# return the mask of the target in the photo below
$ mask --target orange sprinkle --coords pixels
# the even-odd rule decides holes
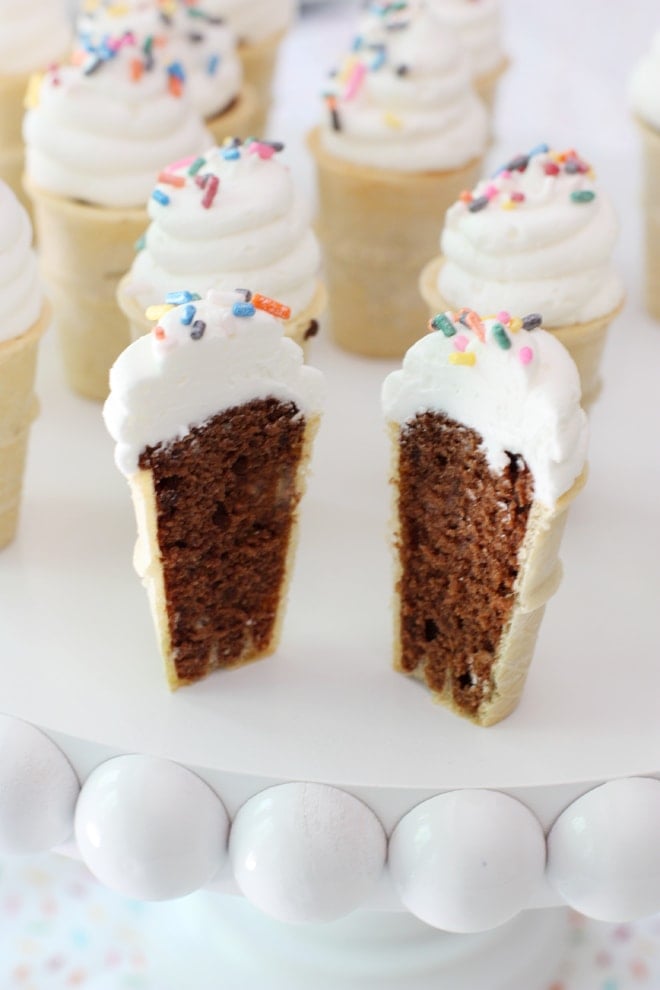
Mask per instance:
[[[458,199],[462,202],[467,203],[471,202],[473,198],[471,191],[467,190],[463,190],[459,195]]]
[[[178,98],[182,96],[183,90],[183,85],[181,80],[177,77],[171,74],[168,79],[168,88],[171,95]]]
[[[158,182],[180,188],[185,186],[185,178],[183,177],[167,171],[162,171],[158,177]]]
[[[80,66],[85,60],[88,54],[81,49],[75,49],[71,54],[70,59],[70,63],[74,66]]]
[[[255,308],[267,312],[276,317],[284,320],[288,320],[291,314],[291,310],[288,306],[270,298],[257,293],[252,296],[251,301]]]
[[[136,82],[140,80],[144,72],[144,63],[139,59],[132,59],[130,66],[130,72],[132,81]]]
[[[477,335],[483,343],[485,340],[485,328],[480,318],[476,312],[470,311],[466,318],[466,323]]]
[[[157,340],[165,340],[166,334],[164,328],[160,326],[156,326],[153,331],[154,335]]]

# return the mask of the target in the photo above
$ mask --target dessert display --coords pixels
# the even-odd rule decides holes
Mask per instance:
[[[404,3],[373,4],[360,23],[351,51],[326,86],[326,121],[309,136],[317,168],[319,193],[319,234],[323,244],[332,334],[339,345],[348,350],[376,357],[400,357],[417,337],[428,316],[416,288],[417,274],[434,250],[444,211],[479,173],[488,132],[487,111],[471,87],[466,60],[453,35],[422,4]]]
[[[87,51],[80,64],[57,66],[32,81],[24,124],[26,148],[26,186],[34,205],[42,271],[48,285],[69,385],[81,395],[98,400],[106,398],[108,369],[131,338],[116,300],[117,283],[132,261],[134,243],[147,224],[146,203],[162,165],[181,156],[198,153],[210,144],[210,136],[187,100],[178,65],[161,63],[149,42],[126,33]]]
[[[660,320],[660,31],[653,38],[650,51],[642,57],[635,68],[630,81],[629,92],[630,103],[641,136],[643,177],[643,203],[645,250],[645,288],[646,308],[652,317]]]
[[[467,53],[474,86],[478,94],[491,112],[494,108],[497,86],[508,65],[508,60],[504,51],[502,39],[500,0],[426,0],[436,16],[454,31]]]
[[[441,255],[426,265],[421,276],[420,289],[431,313],[468,307],[482,313],[542,311],[545,327],[566,346],[579,369],[584,405],[592,403],[602,388],[599,373],[608,327],[621,308],[624,296],[623,284],[611,261],[619,225],[608,195],[597,185],[592,167],[574,150],[556,151],[543,144],[506,162],[492,177],[482,179],[472,191],[464,191],[447,212],[440,240]]]
[[[520,698],[546,603],[562,579],[557,555],[568,507],[584,483],[587,431],[576,367],[564,347],[540,327],[541,317],[534,312],[520,319],[502,311],[486,319],[465,308],[459,314],[439,313],[431,320],[430,331],[406,353],[402,369],[389,374],[383,388],[383,410],[392,435],[396,558],[395,667],[424,680],[439,702],[482,725],[492,725],[510,714]]]
[[[134,564],[146,587],[171,688],[196,681],[215,669],[234,667],[273,653],[279,638],[295,548],[297,516],[322,405],[323,379],[320,372],[303,364],[302,349],[283,334],[281,322],[288,310],[278,302],[247,290],[210,291],[205,299],[190,291],[174,292],[153,316],[158,321],[151,335],[137,339],[121,354],[110,372],[111,391],[104,407],[105,422],[116,443],[116,464],[128,479],[134,500],[139,535]]]
[[[254,87],[244,84],[241,62],[237,53],[235,36],[226,23],[211,14],[203,3],[192,0],[132,0],[120,4],[113,0],[86,0],[78,17],[77,25],[79,46],[99,47],[107,37],[115,38],[130,34],[146,43],[148,38],[160,57],[176,67],[187,87],[190,100],[217,142],[228,136],[247,136],[259,132],[258,103]]]
[[[148,208],[151,224],[138,243],[139,250],[127,275],[119,282],[118,301],[129,321],[133,338],[149,332],[151,323],[144,312],[182,284],[203,297],[212,288],[232,290],[237,286],[252,286],[264,295],[280,300],[292,311],[284,332],[302,345],[316,333],[325,303],[325,290],[319,278],[320,249],[310,224],[309,209],[296,187],[292,174],[282,159],[282,143],[235,140],[163,169]]]
[[[39,407],[34,388],[38,347],[49,320],[49,311],[41,289],[36,258],[31,248],[32,231],[28,215],[8,186],[0,181],[0,299],[3,315],[0,331],[0,550],[13,540],[17,527],[30,427],[38,412]]]

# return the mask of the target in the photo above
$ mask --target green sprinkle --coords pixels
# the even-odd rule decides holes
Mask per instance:
[[[199,171],[205,164],[205,158],[199,157],[191,164],[188,170],[188,175],[192,176],[196,175]]]
[[[573,202],[584,203],[592,201],[595,197],[595,192],[588,190],[577,190],[570,193],[570,198]]]
[[[440,313],[431,320],[431,326],[436,330],[440,330],[447,337],[453,337],[457,332],[455,327],[451,321],[444,313]]]
[[[492,323],[492,334],[497,343],[502,349],[507,350],[511,348],[511,342],[502,323],[498,322]]]
[[[135,251],[138,252],[142,251],[145,247],[146,243],[146,236],[147,235],[143,234],[135,241],[134,246]]]

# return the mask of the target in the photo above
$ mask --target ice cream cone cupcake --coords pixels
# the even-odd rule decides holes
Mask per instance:
[[[445,210],[458,194],[460,186],[478,174],[488,131],[486,110],[471,88],[467,67],[458,43],[427,9],[414,3],[374,4],[359,26],[352,52],[329,82],[326,94],[327,120],[309,138],[317,168],[319,200],[318,230],[323,247],[332,334],[341,348],[375,357],[401,356],[416,338],[427,317],[417,291],[415,270],[436,240],[438,227]]]
[[[240,292],[210,292],[205,300],[188,291],[173,294],[154,316],[158,321],[151,335],[138,338],[119,358],[111,371],[111,393],[103,409],[107,427],[117,443],[115,461],[130,483],[139,528],[134,562],[147,591],[171,688],[194,682],[214,670],[234,667],[273,653],[279,641],[296,541],[297,513],[321,408],[323,384],[321,373],[303,364],[301,348],[283,335],[280,317],[287,316],[285,306],[246,291]]]
[[[22,132],[25,93],[32,73],[43,69],[65,57],[71,47],[72,33],[65,0],[50,0],[46,3],[40,2],[17,3],[13,0],[0,0],[0,175],[0,180],[8,184],[25,207],[30,211],[31,205],[22,185],[24,165],[24,150]]]
[[[25,185],[34,204],[40,248],[40,261],[53,305],[69,385],[81,395],[101,401],[107,395],[109,367],[129,341],[128,329],[116,301],[117,283],[132,261],[134,245],[147,223],[146,204],[163,161],[200,152],[211,139],[187,101],[177,62],[167,65],[159,63],[151,45],[127,33],[86,52],[78,64],[54,68],[31,85],[31,107],[25,117],[26,163]]]
[[[0,299],[2,304],[3,322],[0,328],[0,550],[12,541],[17,529],[30,427],[39,410],[34,388],[38,346],[49,321],[49,310],[41,291],[36,258],[31,249],[32,231],[28,216],[8,186],[0,181]]]
[[[640,61],[636,67],[630,82],[630,102],[640,134],[642,157],[645,270],[645,294],[646,308],[654,319],[660,320],[660,31],[654,37],[650,51]]]
[[[129,273],[119,282],[118,301],[129,321],[133,338],[150,331],[151,323],[144,312],[182,284],[203,297],[212,288],[231,290],[247,285],[266,296],[280,300],[292,311],[284,331],[302,346],[317,332],[325,303],[325,290],[319,278],[320,250],[310,223],[309,208],[297,191],[291,171],[282,160],[282,144],[256,141],[237,141],[209,149],[203,156],[168,167],[163,173],[149,204],[150,223]]]
[[[517,319],[482,318],[466,309],[458,320],[453,313],[436,314],[426,335],[407,352],[402,369],[389,375],[383,387],[383,409],[392,435],[395,535],[395,668],[424,680],[435,700],[481,725],[491,725],[510,714],[520,699],[546,603],[560,584],[559,546],[568,507],[584,483],[587,431],[577,370],[565,348],[538,326],[536,314]]]
[[[571,353],[580,374],[584,406],[593,402],[602,388],[599,373],[608,327],[621,308],[625,294],[611,259],[619,226],[609,199],[597,186],[591,166],[574,151],[556,152],[541,144],[528,154],[519,155],[504,165],[492,178],[482,180],[471,192],[465,190],[448,211],[440,241],[441,255],[432,260],[422,271],[420,287],[430,313],[467,307],[483,313],[526,313],[538,304],[544,328],[558,338]]]

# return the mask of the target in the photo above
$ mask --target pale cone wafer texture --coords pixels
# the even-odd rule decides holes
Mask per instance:
[[[558,339],[568,350],[576,365],[579,373],[582,391],[582,406],[588,408],[597,399],[602,389],[602,381],[599,374],[609,326],[622,309],[623,301],[616,309],[596,319],[582,323],[568,324],[561,327],[548,327],[544,325],[544,329]],[[427,306],[425,320],[441,312],[458,310],[461,306],[449,302],[441,294],[438,288],[438,279],[444,260],[441,256],[435,258],[423,268],[419,281],[419,290]]]
[[[41,315],[35,324],[22,335],[0,343],[0,549],[11,542],[17,529],[30,427],[39,410],[39,404],[34,391],[34,385],[39,343],[50,322],[50,307],[44,306]]]
[[[116,301],[116,291],[120,279],[133,262],[135,242],[148,224],[146,209],[111,209],[81,203],[48,193],[25,180],[26,187],[34,203],[41,269],[53,306],[67,380],[72,389],[85,397],[101,401],[107,398],[109,369],[130,340],[127,323]]]
[[[307,307],[299,313],[294,315],[283,324],[285,335],[297,342],[306,351],[308,344],[305,335],[313,319],[319,322],[327,304],[327,295],[324,285],[319,281],[314,295]],[[130,337],[132,341],[150,332],[154,326],[154,322],[146,317],[144,309],[136,299],[130,289],[131,277],[129,273],[120,281],[117,294],[118,304],[128,321]]]
[[[643,196],[645,252],[645,281],[644,285],[646,309],[654,319],[660,320],[660,133],[638,119],[637,123],[642,137]]]
[[[281,44],[287,32],[283,30],[261,41],[252,44],[244,43],[238,45],[238,53],[242,63],[245,82],[250,85],[256,94],[257,110],[254,121],[254,129],[244,136],[265,137],[267,122],[272,100],[272,88],[279,50]]]
[[[351,164],[327,153],[322,146],[319,128],[309,135],[309,146],[316,160],[319,192],[318,232],[324,248],[324,270],[328,290],[331,331],[337,343],[346,350],[373,357],[401,357],[419,336],[429,317],[417,288],[419,271],[436,247],[445,211],[456,199],[461,191],[474,185],[481,168],[481,159],[475,159],[462,168],[444,172],[408,173]]]
[[[552,509],[534,501],[529,517],[526,532],[519,554],[519,572],[513,589],[514,603],[509,620],[501,635],[491,673],[492,696],[481,704],[475,716],[467,715],[454,703],[450,670],[442,692],[432,691],[433,700],[463,717],[468,717],[481,726],[490,726],[506,718],[517,706],[522,694],[546,604],[559,587],[563,571],[558,555],[569,506],[586,482],[586,467],[569,490],[560,497]],[[394,536],[395,548],[399,538],[398,503],[398,485],[401,424],[390,423],[392,458]],[[401,610],[398,589],[402,575],[399,555],[395,552],[394,651],[394,668],[405,673],[401,666]],[[425,681],[424,665],[421,661],[412,676]]]
[[[14,76],[0,76],[0,179],[8,184],[32,218],[32,205],[23,187],[22,180],[24,165],[24,147],[22,135],[22,125],[24,113],[24,98],[30,75],[16,75]]]
[[[489,72],[474,79],[473,84],[475,90],[486,106],[490,114],[494,112],[498,86],[502,77],[509,67],[509,59],[505,57],[499,65]]]
[[[133,560],[135,569],[146,590],[161,656],[164,662],[168,684],[171,690],[175,690],[189,682],[178,678],[171,638],[171,631],[168,619],[163,570],[158,537],[156,498],[152,471],[139,469],[129,480],[136,518],[138,535]],[[296,493],[300,499],[294,513],[277,613],[270,642],[264,650],[257,652],[247,645],[242,656],[230,666],[237,667],[270,655],[276,650],[279,643],[286,609],[288,592],[298,540],[299,504],[305,493],[313,444],[320,422],[319,415],[307,418],[303,443],[303,450],[297,473]]]
[[[261,136],[261,108],[255,88],[244,83],[240,94],[231,106],[227,109],[206,120],[205,125],[212,135],[216,145],[222,145],[225,139],[237,137],[243,139],[252,136]]]

